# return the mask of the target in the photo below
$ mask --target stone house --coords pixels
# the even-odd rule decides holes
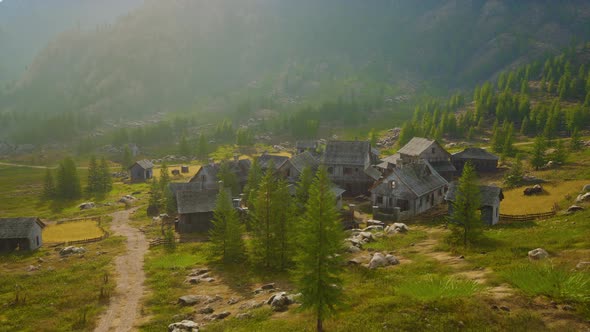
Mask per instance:
[[[153,169],[154,165],[151,161],[147,160],[139,160],[129,167],[129,171],[131,180],[135,182],[145,181],[153,177]]]
[[[320,163],[325,166],[332,182],[345,190],[347,195],[352,196],[366,194],[376,179],[367,174],[366,170],[371,168],[377,161],[378,157],[376,151],[372,149],[369,141],[328,141]]]
[[[319,146],[318,141],[312,140],[304,140],[300,141],[297,141],[295,145],[296,153],[299,154],[307,151],[312,153],[313,154],[317,152]]]
[[[470,147],[472,148],[466,148],[464,151],[453,154],[451,158],[452,162],[454,166],[458,171],[462,171],[463,167],[467,162],[471,162],[477,172],[493,172],[497,171],[499,157],[489,152],[484,149],[480,148]]]
[[[315,173],[319,166],[319,161],[308,150],[293,156],[282,164],[278,169],[278,174],[282,177],[286,179],[290,183],[294,183],[298,181],[302,172],[304,168],[308,167]]]
[[[17,250],[22,251],[32,251],[38,249],[42,244],[42,229],[46,226],[38,217],[22,217],[18,218],[0,218],[0,252],[9,252]]]
[[[500,218],[500,204],[504,197],[502,189],[496,186],[486,186],[482,185],[480,188],[481,218],[484,223],[491,226],[497,224]],[[444,199],[448,201],[449,211],[449,215],[452,215],[453,211],[453,203],[455,200],[457,192],[457,183],[452,182]]]

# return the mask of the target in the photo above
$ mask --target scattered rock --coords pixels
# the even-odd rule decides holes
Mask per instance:
[[[267,283],[269,284],[265,284],[260,287],[261,289],[266,290],[275,289],[275,283]]]
[[[367,225],[376,225],[384,227],[385,225],[385,223],[381,221],[375,220],[368,220],[366,221]]]
[[[590,192],[589,192],[582,194],[578,195],[575,202],[578,203],[587,202],[585,201],[590,201]]]
[[[370,270],[371,269],[374,269],[379,267],[383,267],[389,265],[388,261],[387,260],[383,254],[379,253],[375,253],[371,259],[368,266]]]
[[[29,265],[26,269],[27,273],[28,272],[38,271],[40,268],[40,266],[38,265]]]
[[[254,316],[250,313],[240,313],[235,316],[237,320],[238,319],[240,320],[249,319],[253,317]]]
[[[191,277],[187,279],[186,278],[186,282],[195,285],[193,284],[197,284],[200,283],[201,279],[197,277]]]
[[[198,324],[192,321],[188,320],[183,320],[183,321],[171,324],[168,327],[168,331],[171,332],[198,332],[199,330],[198,328]]]
[[[569,213],[575,213],[575,212],[584,210],[584,208],[580,206],[576,205],[573,205],[569,207],[567,211]]]
[[[215,280],[215,279],[211,277],[206,277],[208,278],[201,278],[201,281],[208,282],[214,282]]]
[[[581,261],[583,262],[579,262],[576,266],[576,269],[586,269],[590,268],[590,261]]]
[[[64,248],[59,251],[60,256],[68,256],[74,254],[82,254],[86,253],[86,249],[82,247],[69,246]]]
[[[354,259],[348,260],[347,264],[350,265],[356,266],[361,264],[361,262],[356,258],[352,258]]]
[[[79,207],[80,210],[86,210],[95,208],[96,206],[94,202],[87,202],[80,204]]]
[[[586,193],[589,192],[590,192],[590,184],[585,184],[582,190],[582,192]]]
[[[271,296],[267,302],[271,307],[273,311],[280,312],[286,311],[287,310],[289,305],[292,304],[291,299],[288,297],[286,292],[281,292]]]
[[[500,306],[500,309],[506,312],[510,312],[510,308],[506,306]]]
[[[243,310],[247,310],[259,308],[263,306],[266,302],[264,301],[250,301],[245,303],[244,303],[241,305],[240,305],[239,309]]]
[[[222,299],[222,297],[218,295],[213,296],[215,297],[207,297],[207,298],[204,302],[205,304],[209,304],[223,300]]]
[[[374,239],[373,234],[369,232],[360,232],[358,235],[361,239],[366,240],[369,242],[373,241]]]
[[[390,254],[389,254],[385,256],[385,258],[387,261],[389,265],[398,265],[400,263],[398,259],[394,256]]]
[[[569,305],[563,305],[561,308],[562,310],[567,311],[575,311],[575,308],[573,306]]]
[[[198,312],[200,314],[210,314],[214,312],[214,309],[209,306],[206,306],[206,307],[199,309]]]
[[[547,251],[541,248],[537,248],[528,252],[528,255],[529,259],[534,260],[540,260],[545,259],[549,257],[549,255]]]
[[[406,224],[402,223],[393,223],[393,224],[388,226],[384,229],[387,234],[406,233],[409,229]]]
[[[231,315],[231,313],[227,311],[222,312],[217,314],[208,315],[210,316],[206,317],[206,320],[214,321],[216,320],[220,320],[224,319],[230,315]]]
[[[361,230],[364,232],[375,231],[381,231],[385,228],[383,226],[379,225],[371,225]]]
[[[361,251],[362,250],[358,247],[352,245],[348,247],[347,252],[352,253],[357,253]]]
[[[210,297],[199,295],[184,295],[186,296],[181,296],[178,300],[179,305],[188,306],[193,305],[207,300]]]
[[[241,299],[235,298],[229,298],[231,299],[227,301],[228,306],[229,305],[233,305],[241,301],[239,300]]]

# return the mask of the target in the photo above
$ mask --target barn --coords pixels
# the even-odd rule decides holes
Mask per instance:
[[[453,154],[451,158],[452,162],[456,169],[461,171],[466,163],[469,162],[472,164],[477,172],[493,172],[497,170],[498,160],[499,162],[499,157],[481,148],[476,148],[472,147],[470,148],[466,148],[464,151]]]
[[[153,169],[154,165],[151,161],[147,160],[140,160],[135,162],[132,166],[129,167],[129,171],[131,180],[135,182],[145,181],[153,177]]]
[[[499,222],[500,212],[500,204],[504,197],[502,189],[496,186],[486,186],[482,185],[480,188],[480,204],[481,218],[484,223],[491,226],[496,224]],[[457,184],[452,182],[444,199],[449,202],[449,214],[452,215],[453,211],[453,203],[455,200],[457,192]]]
[[[21,217],[19,218],[0,218],[0,252],[9,252],[17,250],[22,251],[32,251],[38,249],[42,244],[42,231],[45,225],[38,217]]]
[[[177,204],[177,209],[179,217],[176,227],[176,231],[179,233],[206,232],[212,227],[212,223],[218,190],[204,190],[200,191],[188,190],[186,191],[180,191],[176,192]]]

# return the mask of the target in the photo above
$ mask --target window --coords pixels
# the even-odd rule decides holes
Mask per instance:
[[[381,196],[376,196],[376,203],[379,204],[383,204],[383,197]]]
[[[409,202],[408,200],[398,199],[397,202],[397,207],[399,207],[401,212],[409,210]]]
[[[435,148],[432,148],[431,151],[432,154],[435,154]]]
[[[352,175],[353,173],[353,169],[351,168],[345,167],[343,170],[343,174],[346,175]]]
[[[40,245],[39,236],[36,237],[36,243],[38,247]]]

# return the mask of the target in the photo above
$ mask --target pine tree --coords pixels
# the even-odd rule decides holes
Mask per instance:
[[[162,209],[170,216],[175,216],[177,213],[177,205],[176,198],[173,193],[169,186],[165,186],[167,187],[163,189],[163,200]]]
[[[217,176],[219,181],[222,181],[225,187],[230,188],[233,196],[239,195],[240,191],[240,186],[236,174],[232,171],[231,166],[229,161],[223,161],[220,166],[220,168]]]
[[[107,161],[103,156],[100,161],[100,163],[98,167],[99,168],[100,188],[100,192],[103,193],[107,193],[111,191],[112,189],[112,185],[113,185],[111,172]]]
[[[513,144],[514,138],[513,130],[513,125],[514,124],[510,123],[504,135],[504,142],[502,150],[502,153],[506,156],[510,156],[513,154],[514,150]]]
[[[100,177],[97,160],[95,156],[93,155],[90,159],[89,163],[88,174],[88,178],[87,183],[86,192],[91,194],[96,193],[98,193],[100,188]]]
[[[452,211],[450,218],[453,224],[453,232],[455,236],[462,238],[463,245],[466,246],[469,242],[474,243],[480,235],[483,225],[479,211],[481,199],[480,192],[474,167],[471,163],[467,163],[463,169],[463,172],[459,180]]]
[[[502,151],[504,142],[503,138],[503,134],[498,124],[498,120],[496,119],[494,123],[493,130],[493,132],[491,142],[492,150],[497,153],[503,152]]]
[[[43,192],[42,197],[45,199],[51,199],[55,198],[56,194],[56,188],[54,180],[52,173],[49,168],[46,171],[44,182]]]
[[[62,161],[58,167],[57,174],[57,196],[62,199],[71,200],[77,199],[81,197],[81,187],[75,163],[69,156]]]
[[[273,199],[275,204],[276,214],[273,224],[273,231],[276,236],[276,248],[275,253],[277,257],[277,266],[278,270],[285,270],[292,262],[294,250],[293,246],[294,242],[294,234],[293,230],[295,213],[294,208],[288,188],[287,183],[283,180],[279,180],[276,186]]]
[[[520,154],[517,154],[514,164],[511,169],[509,173],[506,176],[504,180],[505,184],[509,187],[516,187],[522,182],[524,174],[522,162],[522,158]]]
[[[215,258],[220,258],[225,263],[233,263],[238,262],[244,258],[245,248],[243,237],[244,230],[240,222],[236,211],[232,206],[228,190],[221,189],[217,197],[216,206],[214,213],[213,226],[209,233],[211,242],[211,252]]]
[[[528,135],[529,131],[529,119],[526,115],[522,121],[520,130],[520,134],[523,135]]]
[[[344,234],[335,205],[335,198],[331,190],[331,184],[325,169],[321,167],[310,188],[309,199],[306,205],[304,214],[299,223],[297,240],[298,250],[295,258],[296,264],[295,279],[303,300],[302,308],[312,311],[315,315],[317,331],[323,331],[323,320],[334,313],[341,300],[342,294],[341,286],[342,282],[338,275],[342,270],[342,255]]]
[[[555,151],[552,156],[553,161],[562,164],[566,162],[567,161],[568,153],[562,141],[563,140],[557,140]]]
[[[200,134],[198,144],[197,152],[197,156],[202,159],[202,158],[206,158],[208,154],[208,144],[206,138],[204,134]]]
[[[128,146],[125,146],[124,151],[123,149],[123,154],[122,158],[121,167],[122,172],[127,172],[128,168],[133,164],[132,155],[130,150]]]
[[[148,209],[153,209],[158,210],[153,214],[158,214],[159,212],[159,208],[161,204],[162,200],[162,196],[161,187],[159,183],[157,178],[153,177],[150,188],[149,207]]]
[[[569,147],[570,149],[570,151],[579,151],[582,147],[582,146],[578,129],[574,129],[572,134]]]
[[[247,182],[243,192],[243,201],[247,206],[249,203],[251,198],[256,197],[256,193],[261,181],[263,174],[257,159],[256,158],[253,162],[249,172]]]
[[[309,167],[305,167],[300,174],[299,179],[296,185],[296,203],[300,210],[304,210],[303,209],[307,203],[309,196],[309,190],[314,179],[314,175],[312,169]]]
[[[533,148],[533,155],[531,161],[531,165],[537,170],[545,164],[545,155],[544,155],[546,147],[546,142],[544,137],[540,135],[536,137]]]
[[[163,194],[168,187],[168,186],[170,182],[170,174],[166,163],[163,163],[160,168],[160,177],[159,181],[160,191]]]
[[[262,179],[256,196],[253,202],[253,211],[252,226],[253,232],[252,236],[253,248],[252,252],[255,254],[255,258],[266,268],[271,268],[274,264],[276,244],[276,234],[273,232],[274,228],[273,222],[275,222],[277,216],[276,203],[274,199],[276,187],[276,181],[270,168]]]

